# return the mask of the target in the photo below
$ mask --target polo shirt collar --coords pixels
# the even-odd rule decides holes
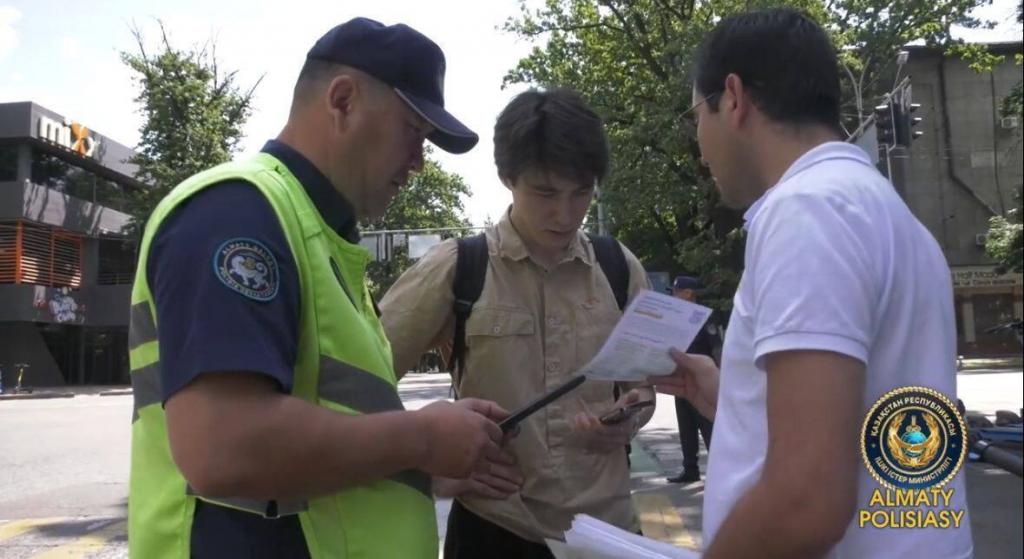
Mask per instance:
[[[819,145],[806,152],[791,165],[776,184],[764,192],[744,213],[744,228],[746,229],[759,212],[765,202],[773,191],[780,185],[791,179],[803,171],[825,161],[839,159],[852,159],[871,166],[870,158],[863,150],[855,145],[838,141],[831,141]]]
[[[302,154],[287,144],[274,140],[268,140],[261,151],[270,155],[282,162],[301,184],[326,224],[347,241],[354,244],[359,242],[358,222],[353,207],[318,168]]]

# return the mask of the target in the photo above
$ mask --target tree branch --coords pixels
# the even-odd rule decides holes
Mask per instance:
[[[667,73],[655,59],[652,52],[651,46],[641,37],[631,30],[632,27],[625,17],[613,3],[609,0],[599,0],[600,4],[608,8],[623,27],[623,31],[630,40],[635,43],[641,56],[647,63],[654,74],[662,81],[667,81],[668,77]],[[634,14],[637,20],[642,24],[642,20],[641,16]]]
[[[651,208],[649,212],[659,231],[665,240],[665,243],[670,251],[673,261],[678,262],[679,260],[679,254],[676,248],[678,240],[674,237],[671,229],[658,212]]]

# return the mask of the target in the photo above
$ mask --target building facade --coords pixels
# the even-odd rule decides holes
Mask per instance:
[[[1022,68],[1014,63],[1014,55],[1022,51],[1022,42],[989,44],[990,51],[1004,56],[1004,61],[991,72],[975,72],[963,61],[926,47],[908,47],[910,55],[904,71],[910,76],[913,102],[922,106],[912,115],[923,119],[915,128],[924,134],[913,142],[905,156],[909,157],[906,177],[898,187],[910,208],[938,240],[950,265],[956,301],[959,352],[964,355],[1021,355],[1021,346],[1011,333],[988,334],[986,330],[1022,317],[1022,279],[1020,274],[995,274],[993,262],[985,255],[984,246],[990,218],[1019,205],[1024,171],[1022,151],[1022,123],[1015,118],[1002,117],[1000,110],[1003,100],[1022,78]]]
[[[126,210],[126,192],[145,186],[135,179],[136,167],[128,162],[133,151],[75,121],[30,102],[0,104],[0,362],[5,390],[13,386],[21,370],[25,386],[54,386],[68,384],[128,383],[128,349],[127,332],[131,284],[134,271],[135,249],[121,233],[130,220]]]

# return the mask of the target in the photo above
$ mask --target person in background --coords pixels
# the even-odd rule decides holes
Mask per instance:
[[[678,474],[666,479],[672,483],[692,483],[700,480],[700,472],[698,463],[699,451],[698,432],[706,449],[710,450],[712,427],[712,422],[700,414],[689,401],[681,397],[675,397],[675,410],[683,459],[683,470]],[[715,327],[710,321],[699,332],[686,351],[691,354],[705,355],[713,358],[714,349],[716,344]],[[681,275],[676,277],[670,289],[672,296],[693,303],[697,303],[696,294],[700,286],[698,279],[690,276]]]

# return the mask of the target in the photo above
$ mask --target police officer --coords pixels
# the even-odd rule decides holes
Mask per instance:
[[[700,473],[698,464],[699,448],[698,433],[703,440],[706,448],[710,449],[712,422],[700,414],[690,402],[682,397],[675,397],[675,409],[683,460],[683,471],[666,479],[672,483],[692,483],[700,480]],[[717,341],[712,329],[713,325],[707,324],[697,334],[686,352],[713,357],[714,347]],[[696,277],[681,275],[676,277],[670,289],[672,296],[691,302],[696,302],[696,293],[700,286]]]
[[[363,278],[369,254],[358,246],[357,220],[381,215],[392,198],[422,164],[424,138],[450,153],[463,153],[475,146],[478,136],[445,111],[443,97],[444,55],[434,42],[409,27],[359,18],[333,28],[311,48],[297,82],[288,121],[282,132],[251,159],[214,167],[179,184],[155,209],[145,229],[132,296],[130,358],[135,400],[129,506],[129,544],[132,557],[370,557],[437,558],[437,532],[429,475],[465,477],[505,458],[499,449],[502,434],[494,421],[508,415],[493,403],[473,399],[435,403],[415,412],[405,412],[398,396],[389,347]]]

